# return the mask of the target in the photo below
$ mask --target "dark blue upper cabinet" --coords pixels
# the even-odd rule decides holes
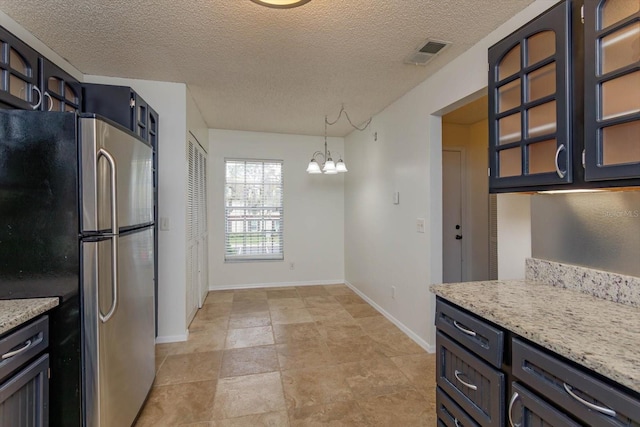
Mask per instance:
[[[45,111],[72,112],[79,111],[82,105],[81,98],[81,85],[78,81],[63,70],[45,58],[40,58],[39,62],[40,76],[40,85],[43,95],[43,101],[40,108]]]
[[[489,124],[490,188],[491,192],[522,191],[572,183],[574,174],[571,103],[572,99],[571,74],[571,2],[562,2],[493,46],[488,50],[489,66]]]
[[[595,181],[634,178],[640,178],[640,2],[631,0],[585,0],[584,8],[585,78],[585,181]]]
[[[42,94],[38,84],[38,53],[0,26],[0,107],[5,108],[32,109],[39,109],[42,102]]]

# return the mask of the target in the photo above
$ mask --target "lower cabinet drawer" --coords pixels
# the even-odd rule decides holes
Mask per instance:
[[[522,427],[580,427],[580,425],[553,407],[518,383],[513,383],[512,388],[513,392],[508,409],[508,418],[509,422],[508,426],[513,427],[517,426]]]
[[[594,377],[586,371],[579,370],[561,360],[554,355],[540,350],[524,341],[514,338],[512,348],[512,372],[515,377],[542,396],[589,425],[606,426],[635,426],[640,425],[640,401],[622,392]]]
[[[49,423],[48,415],[49,387],[48,377],[49,361],[49,354],[45,354],[16,373],[0,385],[0,426],[23,427],[47,427]]]
[[[437,332],[436,344],[437,348],[437,384],[448,395],[468,414],[480,425],[486,427],[500,427],[504,425],[505,404],[504,399],[505,392],[504,387],[505,381],[503,373],[495,369],[440,332]]]
[[[474,421],[448,396],[439,388],[437,388],[436,395],[438,423],[438,427],[479,427],[479,425]]]

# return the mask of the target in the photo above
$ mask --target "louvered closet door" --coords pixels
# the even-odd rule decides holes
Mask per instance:
[[[206,153],[197,141],[190,138],[188,142],[188,166],[187,211],[187,287],[186,291],[187,311],[187,325],[191,322],[198,308],[202,306],[208,290],[208,249],[207,218]]]

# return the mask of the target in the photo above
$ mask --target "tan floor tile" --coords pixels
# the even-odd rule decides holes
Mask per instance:
[[[155,383],[158,386],[191,382],[196,382],[216,379],[220,368],[221,352],[206,352],[202,353],[171,355],[166,357],[156,376]]]
[[[271,289],[267,290],[267,298],[270,299],[293,298],[299,298],[299,294],[295,288],[288,288],[286,289]]]
[[[382,316],[380,312],[379,312],[374,308],[368,304],[364,303],[365,304],[343,304],[343,308],[354,318],[360,318],[376,316]]]
[[[321,322],[325,325],[348,324],[355,324],[353,317],[345,310],[341,308],[339,309],[314,308],[307,309],[312,316],[315,321]]]
[[[298,408],[342,401],[352,400],[352,393],[341,370],[334,367],[329,368],[325,367],[313,367],[311,368],[299,369],[282,372],[282,379],[285,397],[288,409],[292,411]]]
[[[271,317],[273,325],[283,324],[300,323],[304,323],[311,322],[314,320],[308,310],[304,308],[296,308],[298,309],[293,309],[271,310]]]
[[[309,308],[319,308],[336,309],[340,309],[341,307],[337,300],[332,296],[314,296],[312,297],[307,297],[303,298],[305,306]]]
[[[337,363],[345,363],[356,362],[384,356],[379,349],[378,344],[369,337],[370,336],[366,336],[354,337],[337,341],[327,341],[327,345],[332,356],[333,356]]]
[[[213,418],[217,420],[232,418],[255,414],[274,412],[280,412],[286,410],[280,373],[276,372],[219,379],[213,409]]]
[[[203,304],[218,303],[232,303],[234,294],[233,291],[209,291],[206,298]]]
[[[346,380],[357,399],[364,399],[376,396],[395,393],[409,388],[413,389],[413,386],[407,378],[402,372],[392,361],[387,358],[378,358],[340,365],[344,373]]]
[[[199,382],[153,387],[137,422],[135,427],[151,427],[174,426],[179,424],[193,423],[212,420],[212,411],[216,389],[216,381]]]
[[[216,330],[212,331],[206,330],[197,330],[190,333],[187,341],[174,343],[158,344],[155,349],[161,348],[162,353],[167,355],[186,354],[200,352],[209,352],[224,349],[226,331],[222,331]]]
[[[234,291],[234,296],[233,301],[236,302],[242,301],[246,301],[267,300],[267,291],[260,289],[250,289],[248,290],[240,290]]]
[[[276,351],[273,346],[265,346],[263,347],[254,347],[225,350],[223,354],[219,377],[223,378],[278,371],[279,367],[278,359]]]
[[[367,302],[357,295],[357,294],[354,293],[352,294],[336,295],[335,297],[338,302],[342,304],[364,304]]]
[[[308,341],[292,342],[285,344],[280,344],[276,345],[280,367],[282,370],[297,369],[306,367],[321,366],[325,366],[334,363],[334,359],[325,344],[321,341],[307,340]]]
[[[401,333],[402,331],[389,320],[383,316],[373,316],[369,317],[365,317],[356,319],[356,322],[361,326],[363,330],[369,333],[380,332]]]
[[[226,302],[222,303],[216,303],[204,304],[202,308],[198,310],[194,319],[198,318],[200,320],[211,320],[218,317],[228,316],[231,312],[232,306],[232,302]]]
[[[155,353],[156,357],[163,357],[172,354],[172,350],[178,343],[162,343],[160,344],[156,344],[155,347]]]
[[[391,333],[387,332],[385,333],[370,333],[371,338],[378,343],[381,351],[388,357],[416,354],[424,354],[427,352],[405,334],[401,332],[399,333]]]
[[[263,327],[258,327],[238,329],[229,329],[227,333],[225,344],[225,349],[259,346],[274,344],[273,332],[271,326],[261,326]]]
[[[165,355],[156,355],[155,360],[155,366],[156,374],[162,365],[167,356]]]
[[[410,390],[406,390],[395,394],[380,396],[358,401],[358,404],[367,418],[371,425],[380,426],[401,426],[424,427],[432,427],[436,425],[436,415],[435,408],[433,408],[427,403],[422,395],[416,391]]]
[[[331,295],[335,296],[340,295],[355,295],[355,292],[352,290],[347,286],[343,284],[337,284],[333,285],[325,285],[324,287],[327,292]]]
[[[229,319],[228,328],[231,329],[236,329],[271,325],[271,320],[270,313],[267,311],[263,312],[257,312],[237,314],[232,315]]]
[[[430,354],[426,353],[422,354],[393,357],[391,359],[394,364],[398,367],[411,382],[416,389],[430,402],[435,402],[436,378],[436,358],[435,354]]]
[[[310,340],[319,340],[321,337],[319,332],[314,322],[308,322],[306,323],[298,323],[274,325],[274,334],[276,343],[280,344],[283,343],[289,343]]]
[[[211,425],[211,427],[286,427],[290,426],[287,413],[283,411],[284,412],[274,412],[262,414],[250,415],[237,418],[214,421]]]
[[[359,407],[355,401],[348,402],[339,402],[330,404],[304,407],[293,410],[290,415],[291,427],[323,427],[327,426],[334,427],[345,427],[349,426],[360,427],[370,426]]]
[[[319,296],[330,296],[324,286],[318,285],[313,286],[302,286],[296,287],[299,295],[304,298],[306,297]]]
[[[261,312],[268,311],[269,307],[266,299],[258,299],[254,300],[250,300],[234,301],[231,310],[231,315],[239,314],[243,314],[255,312]]]
[[[228,315],[218,316],[211,318],[206,318],[200,317],[196,315],[193,320],[189,326],[189,331],[192,332],[208,330],[209,331],[226,331],[227,327],[228,327],[229,317]]]
[[[276,299],[268,299],[269,310],[294,309],[305,308],[304,301],[300,298],[278,298]]]
[[[357,323],[339,324],[326,324],[319,322],[318,328],[317,328],[320,334],[325,340],[338,341],[350,338],[366,335],[362,328]]]

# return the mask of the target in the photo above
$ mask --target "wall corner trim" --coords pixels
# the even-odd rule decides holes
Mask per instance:
[[[189,335],[189,331],[187,329],[184,334],[167,336],[160,336],[156,337],[156,344],[172,343],[179,342],[183,342],[187,341]]]

